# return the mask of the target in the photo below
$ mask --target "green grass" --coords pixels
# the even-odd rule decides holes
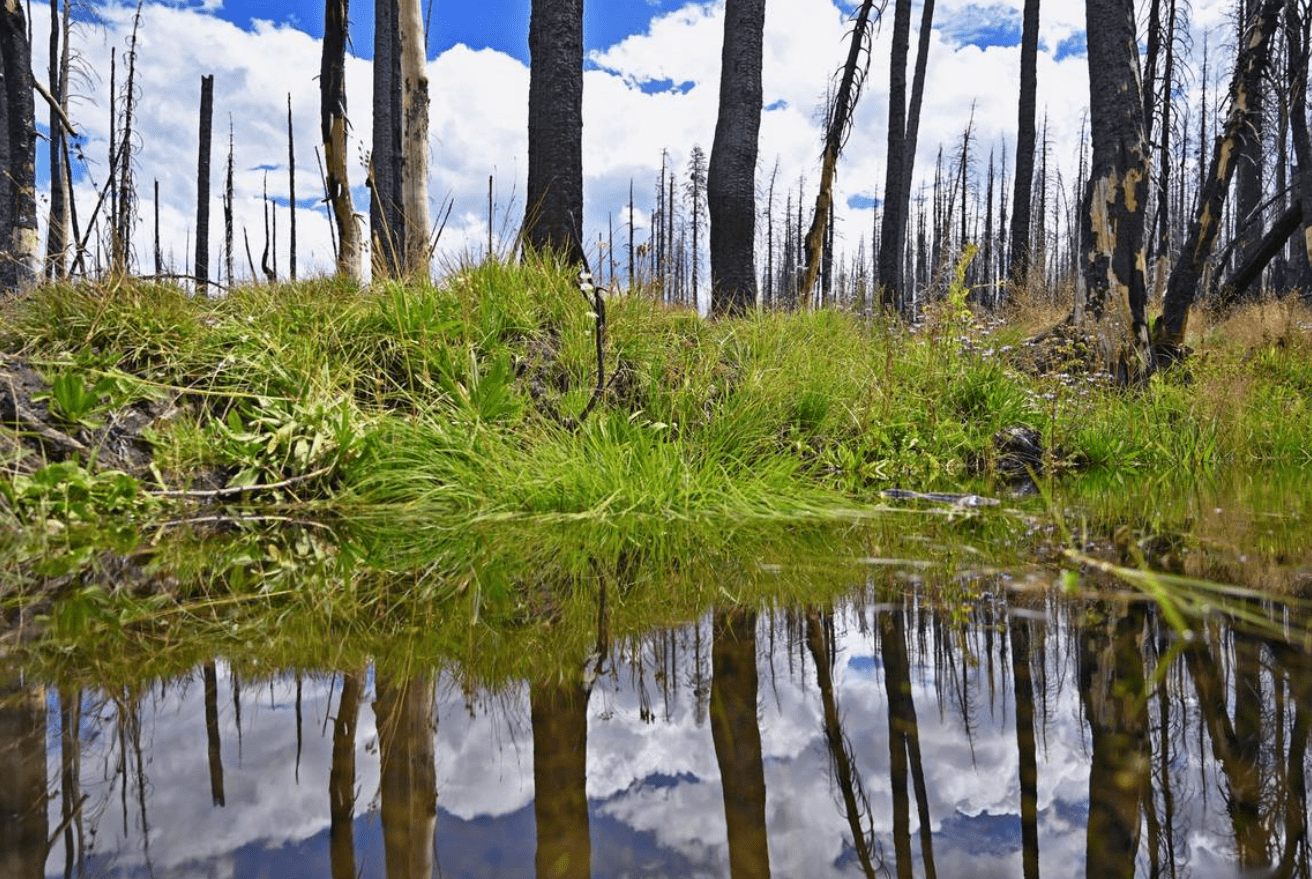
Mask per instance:
[[[596,315],[566,267],[552,263],[514,265],[494,261],[460,270],[436,286],[381,284],[364,291],[334,279],[241,288],[220,299],[198,299],[170,286],[135,282],[46,286],[0,311],[0,346],[62,381],[68,409],[100,422],[135,398],[171,399],[180,413],[152,432],[159,484],[133,483],[137,497],[94,506],[109,495],[73,462],[41,479],[11,483],[0,510],[5,538],[28,560],[69,555],[74,570],[108,546],[73,535],[114,522],[112,548],[149,536],[159,521],[251,514],[332,521],[355,559],[441,601],[471,593],[513,609],[535,563],[541,581],[580,582],[594,569],[670,566],[764,544],[765,536],[830,523],[887,520],[886,548],[939,527],[936,516],[909,518],[880,502],[882,488],[992,491],[999,430],[1022,425],[1042,434],[1051,472],[1091,469],[1133,485],[1159,473],[1205,476],[1239,468],[1303,468],[1312,448],[1312,346],[1295,333],[1234,344],[1214,335],[1186,366],[1155,377],[1145,390],[1121,391],[1079,375],[1032,375],[1022,367],[1023,336],[1012,328],[985,335],[957,297],[935,311],[921,333],[828,310],[713,321],[633,295],[606,301],[606,392],[586,420],[574,423],[594,391]],[[209,468],[228,486],[279,488],[223,497],[216,511],[146,492],[182,487]],[[951,525],[956,540],[981,525],[969,518]],[[75,528],[70,530],[70,492],[79,492]],[[468,581],[469,570],[501,571]]]

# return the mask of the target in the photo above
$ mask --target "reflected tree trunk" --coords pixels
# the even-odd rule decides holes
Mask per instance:
[[[1015,722],[1019,761],[1020,806],[1023,874],[1024,879],[1036,879],[1039,875],[1039,848],[1037,810],[1037,767],[1033,685],[1030,667],[1031,643],[1029,622],[1012,617],[1008,624],[1011,652],[1015,701]]]
[[[586,785],[588,690],[578,678],[569,681],[531,684],[530,699],[533,743],[534,811],[537,832],[536,871],[537,879],[587,879],[591,872],[591,845]]]
[[[1273,644],[1272,648],[1278,664],[1286,672],[1294,705],[1294,715],[1282,788],[1285,802],[1283,854],[1271,875],[1272,879],[1286,879],[1295,875],[1308,876],[1308,821],[1309,809],[1306,776],[1306,764],[1309,742],[1312,737],[1312,658],[1287,644]]]
[[[215,662],[204,663],[202,671],[204,684],[204,705],[207,741],[207,748],[210,782],[213,806],[225,806],[224,778],[217,701],[217,676]]]
[[[806,642],[816,667],[817,681],[822,703],[825,735],[831,762],[852,836],[854,849],[865,875],[870,878],[879,874],[872,852],[873,828],[867,829],[862,823],[862,815],[870,813],[869,804],[842,728],[834,690],[831,662],[831,646],[827,627],[816,610],[806,614]]]
[[[1260,754],[1260,717],[1256,721],[1252,715],[1255,709],[1260,715],[1261,705],[1253,706],[1245,690],[1258,686],[1255,677],[1259,670],[1254,661],[1242,659],[1243,654],[1253,648],[1243,645],[1244,636],[1236,633],[1235,705],[1237,717],[1233,723],[1226,713],[1226,685],[1211,650],[1206,643],[1194,643],[1185,652],[1186,661],[1198,695],[1200,712],[1211,742],[1213,755],[1221,767],[1227,785],[1226,802],[1234,832],[1238,863],[1247,869],[1267,864],[1269,840],[1262,813]]]
[[[41,879],[44,874],[48,833],[46,723],[45,694],[43,688],[25,685],[18,669],[0,666],[0,778],[5,779],[0,785],[0,876],[15,879]]]
[[[924,776],[919,744],[917,720],[912,691],[903,612],[898,610],[880,615],[880,642],[888,701],[890,765],[893,799],[893,832],[899,878],[912,876],[911,840],[909,826],[908,772],[914,785],[918,806],[919,835],[926,879],[936,877],[932,845],[932,834]]]
[[[735,879],[764,879],[770,875],[765,806],[766,793],[762,757],[762,748],[757,715],[758,695],[756,612],[736,608],[716,614],[713,631],[710,726],[722,783],[731,876]]]
[[[60,780],[62,820],[64,824],[65,876],[72,877],[74,866],[82,864],[84,853],[83,825],[81,818],[81,806],[84,799],[80,786],[81,760],[80,714],[82,693],[81,689],[60,689],[61,731],[60,743],[61,759],[61,773]]]
[[[330,820],[330,863],[332,879],[356,879],[353,833],[356,771],[355,759],[356,730],[362,687],[362,675],[358,673],[345,673],[342,677],[342,688],[333,728],[331,765],[329,776]]]
[[[435,753],[435,691],[430,672],[422,671],[403,678],[381,672],[377,676],[377,696],[374,706],[379,738],[381,811],[387,879],[429,879],[433,874],[433,846],[437,812]]]
[[[1147,733],[1146,691],[1142,653],[1143,610],[1135,607],[1112,609],[1106,611],[1118,614],[1101,626],[1092,626],[1080,632],[1080,696],[1091,737],[1091,756],[1086,853],[1086,876],[1090,879],[1126,879],[1133,876],[1140,832],[1142,798],[1148,788],[1149,755]]]

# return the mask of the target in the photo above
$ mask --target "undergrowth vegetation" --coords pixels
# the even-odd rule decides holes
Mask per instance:
[[[1206,476],[1234,467],[1306,465],[1312,448],[1312,318],[1292,305],[1275,305],[1195,330],[1195,355],[1136,390],[1115,389],[1058,349],[1035,350],[1023,313],[997,325],[971,313],[960,285],[916,327],[828,310],[714,321],[634,295],[609,295],[600,314],[563,265],[490,262],[459,271],[435,287],[381,284],[365,292],[335,280],[240,288],[218,299],[196,298],[175,287],[143,282],[45,287],[3,308],[0,341],[8,361],[32,365],[49,386],[30,402],[46,406],[53,430],[75,446],[33,468],[9,462],[0,486],[0,514],[10,558],[54,575],[76,570],[99,551],[121,551],[159,530],[208,521],[248,529],[252,522],[328,520],[351,559],[434,587],[434,598],[501,596],[515,590],[479,561],[509,552],[542,577],[577,581],[631,563],[686,564],[691,554],[725,552],[766,526],[795,528],[900,515],[883,490],[1005,493],[1009,481],[1094,469],[1128,481],[1174,471]],[[122,412],[150,405],[149,462],[131,473],[98,465]],[[279,591],[268,569],[237,575],[226,589]],[[1008,442],[1018,431],[1034,438],[1026,457]],[[600,387],[596,349],[600,321],[604,354]],[[31,432],[16,414],[13,433]]]

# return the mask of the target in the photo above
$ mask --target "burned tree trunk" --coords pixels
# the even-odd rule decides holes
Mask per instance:
[[[1180,257],[1170,276],[1161,317],[1154,326],[1153,345],[1158,358],[1175,356],[1183,342],[1189,312],[1220,228],[1225,199],[1240,156],[1246,152],[1241,146],[1255,134],[1250,118],[1255,111],[1253,96],[1261,87],[1261,80],[1273,35],[1277,27],[1282,0],[1264,0],[1259,12],[1248,24],[1245,39],[1238,55],[1231,87],[1230,106],[1224,126],[1213,147],[1207,177],[1199,198],[1197,212],[1190,225]]]
[[[360,232],[354,217],[347,163],[347,133],[348,123],[345,81],[345,51],[349,17],[349,0],[327,0],[325,7],[325,31],[321,64],[320,87],[321,133],[324,146],[327,198],[334,218],[339,240],[336,269],[338,274],[360,282],[364,281],[361,254]]]
[[[754,306],[757,292],[755,272],[755,177],[762,99],[763,32],[765,0],[728,0],[726,4],[718,115],[707,180],[707,195],[710,220],[711,310],[717,314],[742,314]]]
[[[1312,144],[1306,112],[1290,112],[1291,135],[1297,167],[1294,183],[1294,201],[1301,209],[1302,244],[1297,275],[1305,284],[1312,283]],[[1312,20],[1302,14],[1297,1],[1286,4],[1286,21],[1285,32],[1287,36],[1289,63],[1291,70],[1290,105],[1293,109],[1307,107],[1310,41],[1309,30]]]
[[[1133,0],[1089,0],[1086,7],[1089,52],[1091,155],[1090,175],[1082,204],[1080,221],[1081,274],[1085,289],[1085,310],[1077,330],[1085,335],[1115,378],[1122,383],[1141,380],[1148,375],[1148,338],[1145,318],[1146,282],[1144,267],[1145,204],[1148,176],[1148,151],[1140,86]]]
[[[582,140],[583,52],[583,0],[533,0],[529,26],[530,76],[528,116],[528,175],[523,243],[532,251],[553,251],[572,264],[585,262],[582,240],[583,204]]]
[[[67,134],[61,116],[66,116],[69,69],[70,65],[69,32],[71,23],[68,0],[64,1],[62,17],[58,0],[51,0],[50,7],[51,14],[49,52],[49,88],[52,99],[49,122],[50,136],[49,168],[50,178],[50,202],[48,214],[46,256],[46,276],[53,278],[63,278],[67,272],[67,262],[71,225],[71,183],[66,173],[65,156],[67,149]]]
[[[832,104],[828,109],[820,182],[811,224],[805,239],[806,251],[806,267],[801,289],[803,296],[809,299],[820,270],[821,253],[832,205],[832,190],[839,154],[847,138],[868,67],[869,51],[868,36],[873,0],[864,0],[858,11],[850,36],[848,56],[843,67],[838,89]],[[862,64],[863,53],[866,61]]]
[[[199,129],[199,144],[197,174],[197,205],[196,240],[194,277],[198,292],[203,294],[208,283],[209,256],[208,251],[211,147],[213,104],[213,75],[203,75],[201,79],[201,95]]]
[[[1030,226],[1036,131],[1037,56],[1040,9],[1040,0],[1025,0],[1021,44],[1020,84],[1013,206],[1010,230],[1011,253],[1008,271],[1008,279],[1013,288],[1023,287],[1028,280],[1030,268]]]
[[[0,214],[4,214],[0,231],[7,233],[0,245],[0,290],[16,291],[28,289],[35,283],[40,256],[37,209],[35,190],[35,141],[36,137],[31,50],[23,4],[17,0],[4,0],[0,13],[0,61],[3,65],[3,132],[7,154],[0,168]]]
[[[369,183],[371,190],[370,222],[373,274],[375,278],[396,277],[402,275],[402,261],[406,245],[406,232],[401,198],[402,162],[401,60],[399,0],[377,0],[375,7],[372,143]]]

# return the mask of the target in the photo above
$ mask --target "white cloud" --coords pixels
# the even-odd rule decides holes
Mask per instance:
[[[237,272],[245,275],[244,229],[258,260],[264,233],[262,192],[267,171],[270,196],[276,198],[280,270],[286,273],[287,103],[289,92],[296,124],[297,228],[301,274],[330,271],[332,247],[315,152],[318,139],[318,43],[293,26],[255,20],[248,31],[216,17],[217,2],[198,7],[151,3],[143,9],[138,49],[137,185],[142,217],[136,239],[138,267],[150,271],[154,180],[159,180],[162,245],[173,266],[184,271],[194,225],[199,82],[202,73],[216,76],[210,249],[217,272],[222,244],[221,190],[230,118],[234,127]],[[623,267],[630,182],[639,225],[651,214],[663,149],[681,180],[694,143],[710,152],[714,133],[724,4],[690,3],[654,18],[647,31],[590,53],[584,91],[585,237],[591,246],[615,224],[617,260]],[[506,54],[457,45],[430,61],[431,195],[434,217],[448,196],[454,205],[441,245],[450,253],[480,256],[486,248],[488,176],[494,181],[494,246],[504,250],[522,218],[526,147],[528,69]],[[766,7],[764,97],[758,172],[761,203],[776,167],[776,209],[805,181],[808,211],[818,173],[820,104],[846,52],[847,17],[832,0],[796,0]],[[928,180],[940,147],[951,157],[974,105],[976,173],[983,178],[989,150],[1006,151],[1014,168],[1018,47],[955,45],[934,31],[917,155],[917,176]],[[870,209],[848,209],[848,198],[883,190],[891,9],[876,32],[868,80],[840,166],[836,189],[841,246],[855,250],[857,237],[869,235]],[[1062,0],[1042,8],[1039,106],[1048,116],[1052,160],[1071,178],[1087,95],[1086,61],[1079,57],[1053,57],[1059,44],[1083,31],[1082,4]],[[74,39],[92,76],[73,109],[90,163],[78,188],[79,219],[86,221],[105,173],[109,131],[108,69],[111,47],[123,62],[135,7],[113,2],[100,7],[104,28],[81,27]],[[356,211],[368,215],[363,165],[370,137],[370,62],[351,58],[347,69]],[[938,20],[979,14],[979,0],[938,0]],[[45,70],[45,16],[34,16],[34,69]],[[1218,3],[1208,3],[1193,12],[1199,22],[1215,22]],[[1010,18],[1023,0],[998,0],[990,6]],[[648,232],[640,225],[634,237],[642,244]],[[920,16],[913,10],[912,47]]]

